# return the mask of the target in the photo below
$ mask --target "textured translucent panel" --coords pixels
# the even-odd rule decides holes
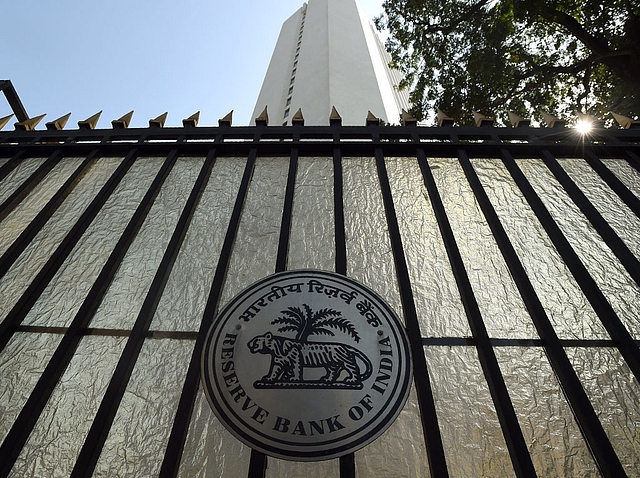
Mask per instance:
[[[91,201],[121,161],[121,158],[102,158],[93,166],[32,241],[13,266],[0,280],[0,316],[4,316],[8,313],[42,267]]]
[[[157,476],[159,471],[167,444],[189,362],[195,342],[188,340],[156,339],[147,339],[143,346],[119,408],[99,459],[93,476],[100,477],[127,476]]]
[[[28,158],[20,161],[20,162],[0,183],[0,203],[4,202],[42,163],[44,163],[47,158]]]
[[[558,161],[579,187],[608,223],[636,257],[640,258],[640,220],[624,203],[618,196],[583,159],[562,159]]]
[[[396,312],[402,320],[403,316],[396,273],[381,192],[374,158],[343,158],[344,193],[344,209],[348,275],[370,287],[380,295]]]
[[[387,158],[387,165],[405,253],[408,265],[416,307],[423,335],[430,337],[467,336],[471,334],[452,271],[420,170],[417,160],[410,158]]]
[[[66,326],[70,323],[123,231],[162,163],[162,158],[136,160],[129,172],[110,197],[86,231],[68,258],[55,275],[25,318],[23,323],[28,325],[51,326]]]
[[[122,337],[87,336],[83,338],[67,369],[54,390],[36,425],[12,470],[14,476],[33,476],[66,477],[70,475],[76,460],[124,346],[126,339]]]
[[[473,165],[493,206],[515,249],[521,262],[559,337],[570,339],[583,339],[608,338],[608,335],[565,264],[502,162],[498,160],[473,160]]]
[[[513,476],[514,472],[490,394],[480,366],[475,348],[458,346],[454,347],[433,346],[424,349],[435,398],[437,414],[450,476],[481,477],[500,477]]]
[[[364,449],[355,453],[357,477],[362,478],[392,477],[403,478],[420,478],[429,476],[429,470],[418,402],[414,384],[410,392],[407,402],[397,419],[382,436],[373,442]]]
[[[204,190],[193,216],[183,243],[159,303],[151,326],[152,330],[195,331],[199,329],[203,313],[210,290],[219,256],[246,161],[239,158],[220,158],[215,163],[209,181]],[[190,174],[198,174],[194,170]]]
[[[186,442],[178,476],[182,478],[206,478],[211,477],[246,478],[249,465],[251,450],[230,434],[215,416],[201,388],[198,393]],[[267,466],[271,466],[270,459]]]
[[[538,476],[569,476],[592,477],[599,476],[597,468],[548,361],[542,348],[526,347],[497,347],[495,350],[524,438],[528,445],[532,460]]]
[[[82,161],[84,158],[66,158],[52,169],[45,178],[41,180],[33,190],[0,224],[0,237],[2,237],[2,241],[0,241],[0,255],[4,253],[58,190]]]
[[[132,328],[154,277],[188,196],[203,162],[200,158],[180,158],[166,179],[145,221],[129,249],[91,323],[92,327],[123,329]]]
[[[221,299],[221,307],[247,286],[275,271],[276,260],[288,170],[289,158],[258,158],[243,210],[239,227]]]
[[[640,385],[631,372],[617,349],[588,347],[589,348],[567,348],[566,352],[578,374],[608,437],[612,444],[617,455],[629,476],[637,476],[640,468]]]
[[[482,213],[461,167],[458,162],[447,159],[433,159],[430,163],[448,217],[481,313],[490,336],[501,338],[538,338],[537,333],[514,282]]]
[[[638,197],[640,197],[640,173],[629,164],[626,160],[620,159],[601,159],[605,166],[615,174],[625,185],[631,191]]]
[[[247,286],[263,277],[274,273],[289,161],[289,158],[258,158],[245,202],[221,300],[221,306]],[[181,476],[192,476],[190,470],[196,470],[199,476],[219,476],[236,476],[246,476],[251,450],[241,446],[228,432],[220,433],[223,427],[214,416],[201,390],[200,390],[190,426],[181,464]],[[237,193],[237,186],[233,192],[234,198]]]
[[[0,167],[4,165],[5,163],[9,161],[10,158],[0,158]]]
[[[552,176],[551,172],[539,160],[524,160],[519,163],[523,171],[557,223],[613,308],[634,337],[640,338],[640,321],[637,314],[637,304],[640,297],[640,288],[629,276],[622,265],[583,215]],[[576,180],[580,183],[583,179],[579,176]]]
[[[277,459],[269,457],[268,461],[266,478],[292,477],[317,478],[337,478],[340,476],[339,463],[339,459],[330,460],[318,462],[294,462]]]
[[[296,178],[288,258],[288,269],[314,268],[333,271],[335,267],[335,253],[333,175],[333,165],[332,158],[300,158]]]
[[[27,333],[16,332],[12,337],[5,348],[0,354],[0,443],[3,441],[32,391],[63,336],[60,335]]]

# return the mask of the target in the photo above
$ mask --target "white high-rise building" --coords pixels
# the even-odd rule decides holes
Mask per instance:
[[[371,23],[365,18],[354,0],[310,0],[284,22],[253,113],[252,120],[267,106],[270,124],[290,124],[294,114],[301,108],[306,125],[327,125],[332,106],[336,107],[345,125],[363,125],[368,111],[389,123],[399,123],[401,108],[408,109],[408,96],[406,91],[398,91],[397,86],[401,78],[399,72],[390,69],[388,65],[390,58]]]

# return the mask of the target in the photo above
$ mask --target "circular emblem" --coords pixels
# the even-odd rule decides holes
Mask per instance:
[[[338,274],[312,270],[299,270],[280,273],[265,278],[243,291],[222,310],[208,332],[202,356],[202,378],[206,395],[215,414],[231,433],[246,444],[269,455],[290,460],[311,461],[335,458],[363,447],[381,435],[399,414],[408,396],[412,376],[410,355],[405,331],[391,308],[375,293],[361,284]]]

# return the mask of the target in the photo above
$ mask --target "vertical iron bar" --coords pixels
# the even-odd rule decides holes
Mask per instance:
[[[640,381],[640,350],[626,328],[609,303],[600,289],[583,264],[531,185],[517,165],[511,154],[506,150],[502,150],[502,160],[506,167],[560,255],[571,272],[580,288],[598,316],[612,339],[616,342],[619,350],[636,379]]]
[[[21,159],[25,152],[25,150],[20,150],[15,154],[5,163],[0,167],[0,181],[4,180],[18,165]]]
[[[83,335],[84,330],[92,319],[102,300],[125,255],[144,221],[163,183],[176,161],[177,153],[175,149],[168,157],[135,212],[75,316],[20,413],[0,448],[0,456],[4,457],[0,470],[0,476],[7,476],[19,455],[56,386],[74,355]]]
[[[292,147],[291,152],[286,189],[280,232],[275,272],[281,272],[286,270],[291,226],[294,197],[296,178],[298,163],[298,147]]]
[[[95,161],[99,151],[95,149],[87,157],[69,177],[62,186],[56,193],[47,203],[0,258],[0,279],[6,273],[16,260],[24,251],[33,239],[52,216],[67,197],[74,189],[88,169]]]
[[[637,154],[631,151],[626,151],[627,160],[630,165],[640,173],[640,156]]]
[[[213,281],[194,348],[177,410],[159,476],[163,478],[169,478],[177,476],[190,424],[195,401],[199,386],[201,358],[206,333],[216,314],[239,225],[244,204],[256,161],[256,150],[254,147],[249,155],[229,223],[214,276]]]
[[[491,394],[515,472],[517,477],[526,477],[537,476],[532,461],[512,404],[482,317],[451,226],[423,149],[418,149],[418,159],[423,177],[453,272],[476,345],[479,360]]]
[[[343,192],[343,178],[342,157],[340,147],[334,147],[333,152],[334,191],[334,215],[335,227],[334,231],[336,248],[335,269],[338,274],[346,275],[347,271],[346,264],[346,247],[345,226],[344,215]]]
[[[137,155],[137,149],[132,149],[121,163],[72,228],[67,234],[59,246],[34,279],[4,320],[0,325],[0,351],[4,349],[13,333],[35,303],[63,263],[70,254],[82,236],[125,175],[133,164]]]
[[[334,224],[335,246],[335,272],[346,276],[347,272],[346,255],[346,241],[344,217],[343,190],[343,180],[342,157],[340,147],[334,147],[333,151],[334,195]],[[353,452],[339,458],[340,478],[355,478],[356,474],[355,465],[355,455]]]
[[[195,210],[205,186],[215,159],[215,148],[208,154],[183,209],[148,292],[97,412],[71,474],[75,478],[92,476],[94,469],[110,430],[131,376],[159,302],[185,237]]]
[[[422,420],[422,428],[432,477],[447,477],[448,473],[442,440],[438,424],[436,410],[423,345],[422,347],[421,332],[414,301],[410,278],[389,182],[388,175],[381,147],[375,147],[375,158],[393,254],[401,298],[414,366],[414,377]]]
[[[61,150],[57,150],[30,175],[0,206],[0,221],[4,220],[20,203],[53,168],[58,164],[61,158]]]
[[[282,216],[277,255],[275,273],[286,270],[290,233],[295,186],[298,163],[298,147],[293,147],[291,151],[283,211]],[[267,466],[267,455],[252,448],[248,473],[248,478],[264,478]]]
[[[640,286],[640,262],[591,203],[554,157],[547,149],[542,152],[543,161],[553,174],[572,200],[579,208],[622,264],[635,282]]]
[[[541,339],[547,356],[597,465],[603,476],[611,478],[625,476],[624,470],[571,364],[542,304],[539,299],[514,248],[495,211],[466,153],[462,150],[459,154],[459,160],[468,181],[495,239]]]
[[[640,217],[640,199],[633,194],[617,177],[613,172],[608,169],[598,157],[592,152],[585,152],[585,158],[587,162],[607,184],[634,213],[638,217]]]

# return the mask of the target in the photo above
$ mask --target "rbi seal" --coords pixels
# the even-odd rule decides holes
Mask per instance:
[[[354,451],[373,441],[388,428],[400,412],[408,396],[412,376],[410,356],[406,334],[396,315],[380,297],[362,284],[340,275],[323,271],[301,270],[280,273],[264,278],[235,297],[219,314],[207,334],[202,357],[202,380],[206,396],[215,414],[231,433],[246,444],[269,455],[290,460],[309,461],[335,458]]]

